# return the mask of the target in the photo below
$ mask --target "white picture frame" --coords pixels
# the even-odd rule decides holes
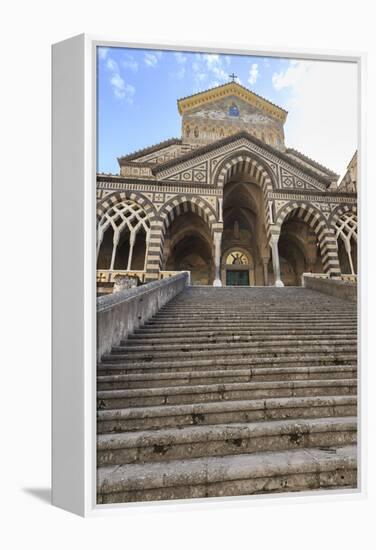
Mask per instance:
[[[364,361],[365,347],[363,327],[366,313],[365,293],[366,289],[364,262],[364,207],[366,197],[364,145],[365,135],[365,75],[366,55],[360,52],[312,51],[280,50],[252,47],[234,48],[227,44],[137,44],[89,35],[79,35],[52,46],[52,139],[53,285],[52,418],[52,501],[54,505],[83,516],[90,516],[143,506],[219,506],[230,497],[207,500],[180,501],[109,505],[96,505],[96,311],[95,247],[96,239],[95,211],[96,145],[96,47],[109,46],[227,53],[327,60],[357,63],[358,69],[359,92],[358,99],[358,146],[360,229],[360,276],[358,285],[359,325],[358,357],[359,361],[358,418],[358,489],[349,491],[329,491],[280,494],[230,498],[238,505],[246,506],[259,504],[260,500],[271,499],[282,502],[287,498],[308,501],[320,499],[364,498],[366,490],[365,444],[364,439],[366,370]]]

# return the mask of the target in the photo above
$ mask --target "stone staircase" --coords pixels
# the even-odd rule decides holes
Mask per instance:
[[[357,323],[356,305],[317,292],[295,287],[280,288],[244,287],[229,288],[189,287],[160,310],[157,315],[103,358],[98,366],[98,454],[97,503],[106,503],[242,495],[278,492],[357,487],[356,451],[357,405],[356,397]]]

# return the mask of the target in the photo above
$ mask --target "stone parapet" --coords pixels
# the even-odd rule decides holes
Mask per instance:
[[[138,287],[121,291],[111,295],[103,296],[97,299],[97,354],[99,361],[104,353],[110,352],[113,346],[118,344],[131,333],[156,313],[162,307],[187,286],[189,281],[189,275],[186,271],[176,275]]]
[[[355,303],[357,299],[357,284],[354,282],[350,282],[346,280],[340,280],[327,278],[324,273],[322,277],[316,274],[304,273],[302,277],[302,283],[305,288],[328,294],[332,296],[344,299]]]

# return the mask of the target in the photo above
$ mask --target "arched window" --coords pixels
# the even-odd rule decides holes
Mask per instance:
[[[345,213],[338,219],[335,224],[337,241],[339,258],[342,273],[351,273],[353,276],[357,271],[357,216],[353,213]]]
[[[129,200],[125,200],[112,206],[105,212],[98,225],[97,237],[98,239],[97,251],[98,255],[98,265],[103,269],[108,268],[111,270],[115,269],[115,263],[117,250],[122,251],[122,256],[117,262],[117,269],[131,270],[134,250],[137,250],[137,255],[140,256],[140,247],[144,247],[141,253],[144,255],[143,268],[146,261],[147,248],[150,234],[150,222],[146,212],[140,205],[133,201]],[[104,258],[108,258],[108,254],[105,250],[101,250],[101,244],[106,242],[107,233],[112,233],[112,243],[106,243],[112,245],[110,266]],[[102,264],[106,262],[106,267]]]

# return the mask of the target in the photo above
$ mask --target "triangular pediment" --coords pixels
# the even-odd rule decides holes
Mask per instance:
[[[186,116],[203,108],[220,104],[227,105],[229,100],[235,102],[241,102],[242,106],[252,107],[254,112],[262,113],[266,116],[272,117],[283,123],[285,122],[287,114],[285,110],[237,83],[231,82],[187,97],[182,99],[178,100],[178,105],[179,113]]]
[[[213,185],[218,168],[226,159],[233,158],[238,152],[240,156],[247,152],[252,157],[257,158],[274,175],[275,187],[282,189],[317,190],[324,191],[330,180],[315,177],[315,174],[302,171],[300,167],[292,162],[288,157],[277,150],[267,146],[252,136],[245,133],[237,135],[197,149],[191,153],[180,158],[155,168],[152,172],[161,180],[191,184]]]

